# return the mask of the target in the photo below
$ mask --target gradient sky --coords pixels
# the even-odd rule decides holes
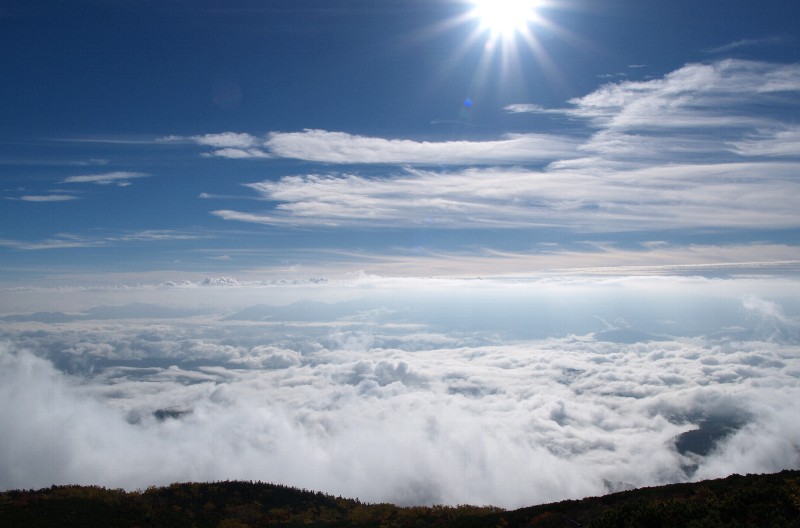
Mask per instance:
[[[9,1],[0,8],[0,179],[0,268],[7,283],[101,278],[104,272],[127,273],[146,281],[174,275],[311,276],[363,271],[384,275],[486,275],[570,268],[790,262],[800,260],[797,207],[800,80],[798,6],[786,0],[646,3],[630,0],[542,1],[526,27],[509,38],[494,37],[472,13],[473,3],[458,0],[155,2]]]

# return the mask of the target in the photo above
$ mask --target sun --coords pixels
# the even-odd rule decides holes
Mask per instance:
[[[498,80],[508,87],[526,85],[531,66],[537,68],[536,73],[560,81],[558,67],[549,55],[545,44],[554,41],[554,37],[564,37],[574,41],[579,40],[550,18],[568,5],[569,0],[443,0],[456,6],[454,15],[439,22],[420,35],[429,36],[453,30],[458,31],[463,39],[453,49],[452,57],[441,69],[442,79],[463,59],[469,60],[473,68],[473,79],[470,87],[468,100],[471,104],[491,82]]]
[[[470,15],[479,21],[482,28],[487,31],[495,38],[509,39],[520,33],[525,34],[529,29],[529,24],[537,19],[536,10],[542,0],[472,0],[473,8]]]

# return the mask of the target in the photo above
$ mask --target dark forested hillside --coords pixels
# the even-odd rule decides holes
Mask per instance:
[[[688,527],[753,526],[800,527],[800,471],[784,471],[778,474],[738,476],[692,484],[680,484],[628,491],[602,497],[543,505],[511,511],[488,507],[463,506],[451,507],[439,506],[402,508],[387,504],[364,504],[359,501],[271,484],[245,482],[189,483],[134,492],[82,486],[56,486],[40,490],[19,490],[0,493],[0,527],[79,527],[83,528],[136,527],[236,528],[277,526],[286,527],[500,527]]]

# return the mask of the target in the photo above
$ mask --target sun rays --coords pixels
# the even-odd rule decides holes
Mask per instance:
[[[538,18],[537,9],[540,3],[538,0],[472,0],[474,5],[470,15],[479,21],[481,28],[489,32],[492,39],[500,39],[505,40],[512,39],[529,31],[529,24],[533,22]]]

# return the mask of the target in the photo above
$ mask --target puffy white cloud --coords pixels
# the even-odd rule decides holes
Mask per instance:
[[[240,283],[235,279],[231,277],[211,277],[203,279],[200,285],[207,286],[240,286]]]
[[[149,319],[84,319],[51,323],[1,321],[0,382],[0,487],[33,487],[72,482],[134,488],[180,480],[253,479],[274,481],[377,501],[409,503],[491,503],[511,507],[596,494],[628,487],[798,466],[800,431],[795,425],[800,391],[797,324],[796,281],[783,282],[783,296],[766,297],[747,280],[704,280],[703,303],[683,291],[697,291],[698,279],[661,277],[638,281],[604,280],[510,285],[450,282],[413,291],[405,284],[380,294],[372,284],[361,291],[366,298],[336,304],[302,303],[251,310],[253,319],[169,316]],[[716,423],[724,424],[723,431],[702,453],[675,447],[682,434]],[[208,300],[220,290],[169,289],[176,296],[205,291]],[[529,326],[545,327],[542,337],[524,337]],[[729,281],[727,301],[710,291]],[[563,329],[557,323],[567,317],[578,317]],[[274,314],[263,321],[257,311]]]
[[[757,351],[771,360],[754,368],[746,344],[741,357],[690,342],[626,345],[569,340],[406,353],[376,348],[322,350],[306,358],[299,352],[255,350],[266,361],[249,365],[257,370],[188,370],[181,368],[110,369],[79,389],[45,362],[23,353],[4,353],[4,422],[6,457],[4,487],[78,481],[134,487],[185,479],[251,478],[284,482],[358,496],[364,499],[403,502],[491,503],[514,506],[600,493],[620,487],[686,480],[684,467],[696,461],[705,476],[720,476],[736,470],[772,470],[796,464],[791,457],[779,463],[777,457],[752,456],[726,462],[726,449],[738,449],[740,434],[769,451],[776,440],[763,438],[759,425],[775,420],[774,413],[758,415],[753,424],[719,445],[705,468],[703,459],[675,451],[675,437],[697,426],[692,421],[718,412],[719,401],[742,415],[750,415],[789,387],[783,403],[796,412],[797,379],[783,375],[789,350]],[[158,422],[152,414],[161,409],[180,411],[177,419]],[[780,437],[783,446],[792,446],[798,432],[789,430]],[[51,465],[32,463],[46,451]],[[33,444],[23,441],[30,434],[39,440]]]

